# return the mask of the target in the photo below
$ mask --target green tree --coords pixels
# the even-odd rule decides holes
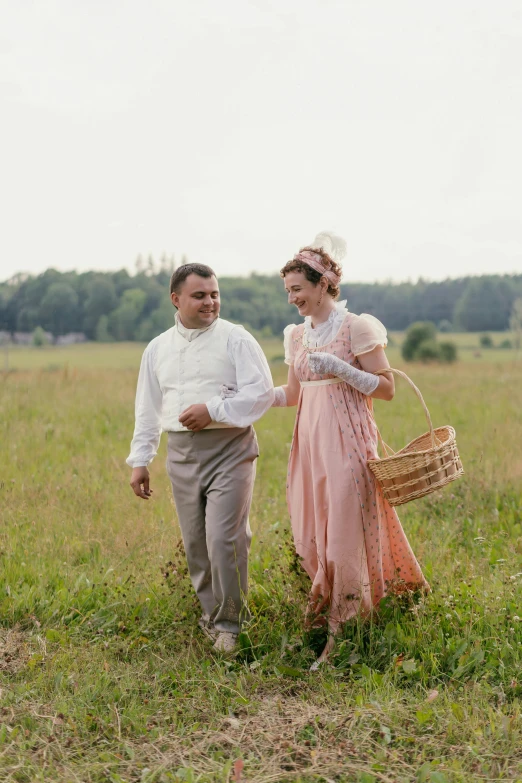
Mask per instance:
[[[407,361],[411,361],[417,358],[417,352],[421,343],[435,343],[436,337],[436,326],[431,322],[416,322],[409,327],[406,333],[405,339],[403,343],[401,351],[403,358]],[[429,348],[425,349],[429,352]]]
[[[123,292],[120,305],[109,315],[109,325],[110,331],[116,339],[121,341],[125,340],[129,341],[135,339],[139,322],[147,297],[144,291],[137,289],[130,289]]]
[[[174,255],[169,256],[165,253],[163,253],[160,258],[160,273],[164,276],[170,277],[174,271],[176,266],[175,261]]]
[[[463,330],[472,332],[481,331],[501,331],[507,329],[509,324],[509,317],[514,297],[514,291],[505,278],[487,276],[478,278],[472,278],[469,282],[455,309],[455,320]]]
[[[32,345],[36,347],[43,347],[49,343],[48,339],[46,334],[44,330],[41,326],[37,326],[34,330],[32,336]]]
[[[517,298],[513,303],[512,310],[510,316],[510,328],[514,334],[514,340],[516,349],[519,350],[522,344],[522,298]]]
[[[78,307],[79,301],[77,293],[70,284],[63,282],[57,282],[51,284],[41,302],[39,313],[41,321],[41,325],[55,336],[78,330]]]
[[[438,344],[440,356],[441,361],[449,363],[453,363],[457,360],[458,354],[457,347],[455,343],[451,341],[445,341]]]
[[[175,309],[170,299],[165,297],[159,307],[153,311],[149,317],[142,321],[137,331],[137,340],[144,342],[148,342],[153,339],[161,333],[166,331],[174,325],[175,315]]]
[[[18,313],[16,320],[16,330],[22,332],[32,332],[38,325],[40,314],[39,308],[33,306],[27,305],[22,307]]]
[[[109,315],[117,306],[118,302],[115,287],[112,281],[105,276],[99,276],[92,281],[88,288],[88,294],[84,306],[83,330],[90,339],[94,338],[101,317]]]
[[[113,338],[109,330],[109,319],[108,315],[101,315],[96,326],[95,335],[95,340],[99,342],[111,342]]]
[[[39,276],[17,275],[0,284],[0,319],[4,330],[31,332],[39,325],[56,333],[64,331],[84,331],[90,337],[95,336],[101,316],[109,316],[109,333],[117,328],[118,333],[146,339],[168,328],[172,323],[168,300],[168,287],[173,258],[163,254],[158,264],[145,257],[138,259],[136,273],[132,275],[125,269],[114,272],[61,273],[51,268]],[[376,316],[391,330],[406,330],[410,324],[422,321],[438,323],[441,331],[448,331],[452,323],[456,329],[456,311],[462,321],[458,327],[482,332],[494,329],[507,329],[515,300],[522,297],[522,275],[492,275],[478,278],[462,278],[434,283],[422,280],[397,284],[386,282],[371,284],[343,284],[341,298],[347,298],[349,309],[355,313],[367,312]],[[244,278],[221,277],[222,316],[232,321],[250,325],[259,335],[265,327],[280,337],[285,326],[300,320],[295,307],[288,304],[282,279],[277,275],[252,274]],[[141,303],[132,294],[130,302],[125,292],[138,289],[146,294],[146,300],[137,316]],[[65,285],[64,308],[57,295],[55,284]],[[56,313],[49,312],[49,299]]]
[[[427,339],[420,342],[420,343],[416,348],[413,358],[416,360],[424,362],[433,361],[437,361],[441,359],[440,348],[435,339]]]
[[[9,293],[6,287],[0,286],[0,331],[9,330]]]

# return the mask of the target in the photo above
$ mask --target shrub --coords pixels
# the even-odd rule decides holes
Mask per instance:
[[[413,324],[408,328],[402,348],[402,356],[407,361],[412,361],[416,360],[424,362],[432,361],[453,362],[457,360],[457,347],[455,343],[449,341],[438,343],[436,339],[436,326],[431,322],[418,322]]]
[[[491,336],[488,334],[484,334],[480,336],[480,346],[485,349],[488,349],[493,348],[494,345]]]
[[[457,360],[457,347],[455,343],[450,341],[441,342],[438,346],[439,347],[440,359],[444,362],[451,363]]]
[[[405,339],[403,343],[401,352],[403,357],[406,361],[411,361],[418,358],[417,352],[421,344],[425,342],[431,342],[435,343],[436,333],[436,326],[431,322],[416,322],[408,328]]]
[[[504,350],[508,350],[513,348],[513,344],[511,340],[509,339],[504,339],[498,346],[499,348]]]
[[[440,360],[441,357],[440,352],[440,348],[435,339],[428,339],[421,342],[418,346],[415,352],[414,358],[423,362]]]
[[[32,334],[32,345],[36,347],[42,347],[48,345],[49,341],[46,334],[44,330],[41,326],[37,326],[34,330]]]

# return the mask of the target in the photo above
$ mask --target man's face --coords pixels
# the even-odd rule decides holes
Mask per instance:
[[[204,278],[192,272],[181,285],[179,292],[171,294],[171,300],[177,308],[183,326],[189,329],[205,328],[211,325],[218,316],[220,309],[220,297],[218,283],[216,277]]]

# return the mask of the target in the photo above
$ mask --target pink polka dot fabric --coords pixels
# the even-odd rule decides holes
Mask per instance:
[[[345,383],[302,387],[288,466],[287,499],[296,549],[312,582],[308,612],[309,624],[318,624],[327,617],[330,629],[335,632],[342,623],[359,613],[366,614],[390,591],[428,587],[394,509],[388,504],[367,465],[367,460],[377,456],[377,433],[371,414],[371,400]],[[331,353],[343,360],[360,367],[351,349],[350,326],[353,315],[348,313],[334,341],[315,350]],[[291,351],[297,377],[301,382],[333,377],[314,375],[309,369],[307,357],[309,352],[302,344],[303,325],[293,330]]]

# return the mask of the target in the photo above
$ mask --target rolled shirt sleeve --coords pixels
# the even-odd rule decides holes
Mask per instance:
[[[232,397],[223,399],[219,396],[214,397],[206,404],[212,420],[232,426],[244,428],[249,426],[261,417],[272,405],[274,399],[273,382],[270,370],[265,355],[254,337],[241,327],[237,326],[230,334],[227,346],[227,353],[236,370],[237,387],[239,391]]]
[[[157,454],[161,435],[162,393],[154,369],[155,344],[153,340],[147,347],[142,357],[137,386],[135,405],[135,427],[131,446],[131,450],[126,462],[131,467],[147,466]]]

